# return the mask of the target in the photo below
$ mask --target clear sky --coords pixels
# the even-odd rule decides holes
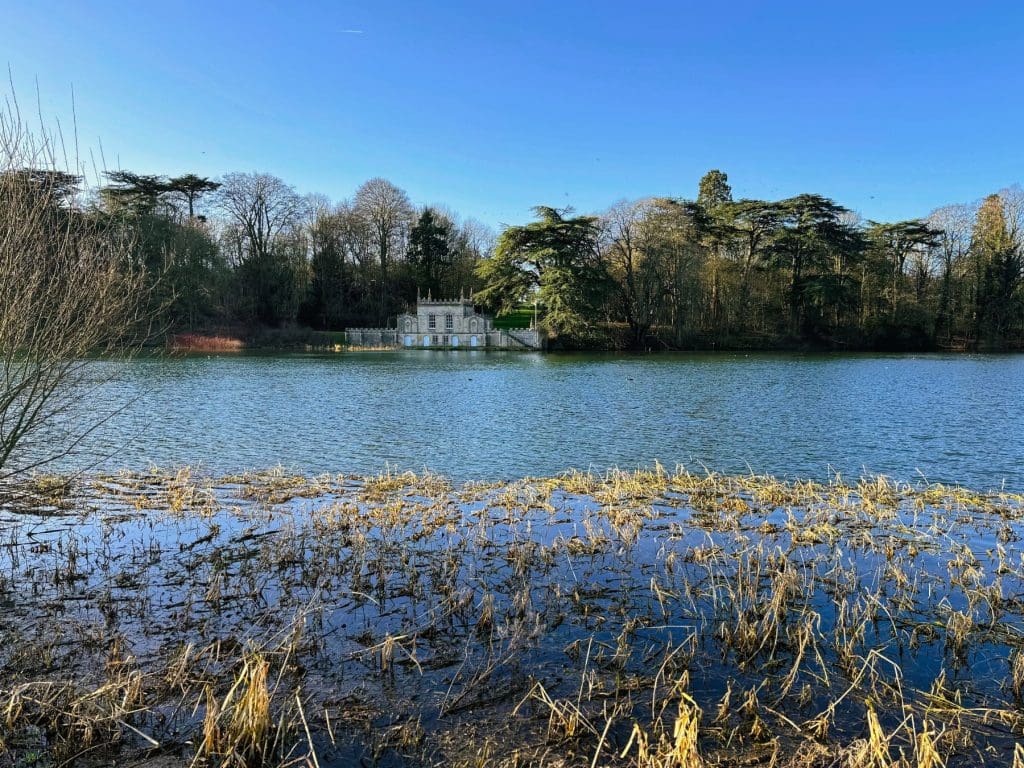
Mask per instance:
[[[803,192],[821,192],[873,219],[909,218],[949,202],[966,202],[1024,179],[1024,2],[952,2],[711,2],[468,2],[270,2],[56,0],[49,2],[0,0],[0,61],[7,60],[19,100],[34,111],[37,80],[44,116],[59,116],[67,132],[73,87],[80,146],[108,168],[165,174],[268,170],[305,192],[345,199],[365,179],[381,175],[406,189],[416,204],[441,203],[493,226],[526,221],[534,204],[571,205],[581,212],[597,211],[620,199],[656,195],[695,197],[698,178],[711,167],[727,171],[737,197],[779,198]]]

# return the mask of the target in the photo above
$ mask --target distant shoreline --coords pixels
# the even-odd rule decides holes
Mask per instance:
[[[559,343],[557,338],[545,352],[597,352],[650,354],[688,352],[734,352],[849,353],[1011,354],[1024,352],[1024,347],[1012,346],[993,348],[978,348],[963,344],[937,345],[853,345],[823,340],[817,343],[794,339],[760,340],[722,339],[694,339],[692,344],[674,346],[661,342],[638,349],[627,345],[595,344],[591,345]],[[328,332],[302,328],[284,328],[247,331],[175,334],[153,345],[152,349],[164,349],[175,354],[197,354],[255,352],[407,352],[412,350],[399,347],[350,345],[345,342],[343,331]],[[417,347],[415,351],[499,351],[485,348],[474,349],[437,346],[428,348]]]

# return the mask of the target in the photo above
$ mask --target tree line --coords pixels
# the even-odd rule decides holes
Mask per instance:
[[[779,200],[734,199],[726,173],[711,170],[700,180],[695,198],[651,198],[617,204],[597,215],[576,215],[570,210],[538,205],[534,221],[505,227],[499,234],[436,205],[416,208],[403,190],[381,177],[364,182],[349,199],[335,203],[321,195],[302,195],[279,177],[263,173],[229,173],[215,180],[193,174],[171,177],[112,170],[96,190],[84,190],[81,177],[55,171],[15,169],[5,175],[27,183],[44,173],[65,213],[132,240],[133,269],[148,276],[147,300],[168,332],[279,327],[325,330],[388,325],[421,295],[452,296],[471,290],[483,308],[499,313],[537,302],[542,323],[556,346],[567,348],[766,348],[808,345],[852,349],[1018,349],[1024,347],[1024,194],[1018,186],[990,195],[978,203],[946,206],[918,219],[895,222],[868,221],[834,201],[815,193]]]
[[[896,222],[865,221],[856,213],[821,195],[804,194],[781,200],[734,199],[725,173],[714,169],[701,178],[695,199],[652,198],[618,204],[600,215],[578,216],[548,207],[536,207],[536,222],[506,228],[498,238],[493,256],[477,269],[485,284],[478,297],[496,311],[536,297],[545,308],[545,321],[550,332],[580,346],[611,345],[638,348],[765,348],[808,345],[853,349],[1024,349],[1024,193],[1018,186],[990,195],[977,204],[943,206],[923,218]]]
[[[385,324],[415,300],[417,289],[439,295],[475,285],[475,265],[488,254],[494,237],[480,222],[459,220],[453,213],[436,207],[415,208],[403,190],[379,177],[363,183],[351,199],[334,204],[322,195],[301,195],[279,177],[263,173],[230,173],[216,180],[193,175],[166,177],[119,171],[105,173],[106,183],[83,205],[82,213],[131,230],[136,237],[138,259],[153,280],[151,300],[162,311],[171,332],[232,328],[299,326],[335,331],[350,326]]]

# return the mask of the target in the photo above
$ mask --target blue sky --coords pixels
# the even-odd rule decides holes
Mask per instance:
[[[0,60],[9,65],[19,100],[34,111],[37,80],[44,117],[60,119],[67,133],[73,87],[81,152],[101,165],[147,173],[218,175],[231,170],[269,170],[305,192],[345,198],[366,178],[384,176],[407,190],[416,204],[441,203],[493,226],[526,221],[534,204],[571,205],[583,213],[601,210],[617,200],[652,195],[695,196],[698,179],[710,167],[727,171],[736,196],[774,198],[819,191],[875,220],[913,217],[947,202],[969,201],[1024,179],[1024,3],[1012,2],[614,2],[256,2],[0,2]]]

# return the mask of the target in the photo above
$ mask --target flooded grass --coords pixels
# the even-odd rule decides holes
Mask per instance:
[[[241,352],[246,346],[241,339],[229,336],[211,335],[189,333],[187,334],[178,334],[171,337],[168,342],[169,349],[174,352],[185,353],[212,353]]]
[[[0,765],[333,766],[669,766],[1024,767],[1024,498],[941,486],[900,487],[883,478],[826,485],[655,469],[649,471],[582,474],[458,486],[439,476],[306,477],[274,472],[209,479],[187,471],[80,478],[39,477],[0,500]]]

